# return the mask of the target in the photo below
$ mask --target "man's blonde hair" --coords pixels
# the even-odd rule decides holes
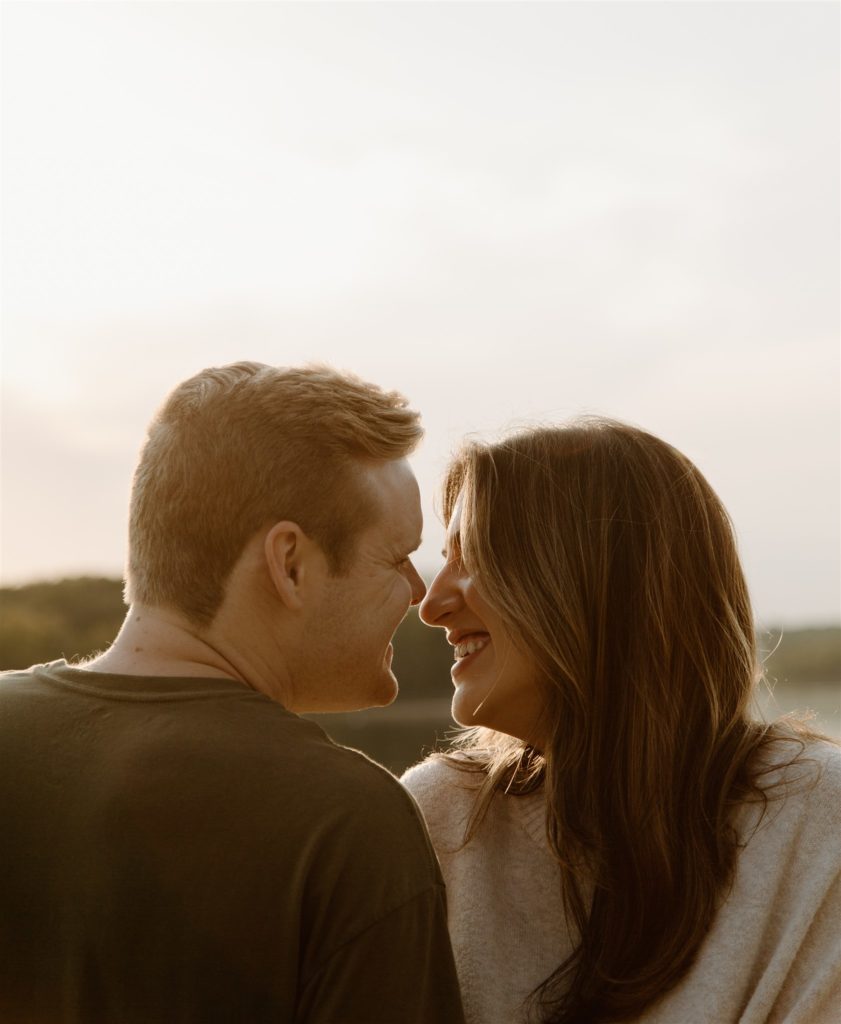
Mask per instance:
[[[378,514],[360,471],[362,463],[401,459],[413,451],[422,436],[418,415],[403,396],[324,366],[276,367],[254,362],[243,362],[203,370],[174,389],[153,420],[135,472],[131,498],[126,601],[175,608],[198,626],[210,624],[223,600],[226,581],[249,539],[261,528],[281,520],[292,520],[324,549],[332,573],[343,573],[350,559],[356,534]]]

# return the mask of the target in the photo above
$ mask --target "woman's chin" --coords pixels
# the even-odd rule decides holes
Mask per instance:
[[[482,696],[471,695],[459,687],[454,694],[451,707],[451,716],[458,725],[465,728],[482,727],[511,736],[542,750],[544,745],[537,738],[541,733],[541,718],[529,725],[518,719],[516,715],[494,714],[492,709],[484,707]]]
[[[480,706],[481,698],[470,697],[465,691],[465,686],[458,686],[454,693],[451,706],[451,714],[454,721],[462,727],[474,727],[486,724],[483,720]]]

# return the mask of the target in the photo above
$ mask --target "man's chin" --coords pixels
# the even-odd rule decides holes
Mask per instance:
[[[389,671],[377,688],[367,696],[366,703],[359,704],[354,710],[361,710],[385,707],[393,703],[398,695],[399,688],[398,683],[393,674]]]
[[[386,707],[393,703],[398,693],[398,683],[392,673],[388,672],[373,685],[370,679],[366,681],[367,685],[361,685],[344,694],[339,698],[327,701],[319,700],[308,702],[307,705],[289,709],[304,714],[328,714],[349,713]]]

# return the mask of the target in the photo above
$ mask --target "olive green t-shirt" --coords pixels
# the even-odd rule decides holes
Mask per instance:
[[[234,680],[121,676],[89,672],[56,662],[0,676],[0,1019],[11,1024],[181,1024],[264,1024],[462,1024],[463,1016],[448,934],[442,878],[416,805],[390,774],[361,754],[333,744],[320,728]]]

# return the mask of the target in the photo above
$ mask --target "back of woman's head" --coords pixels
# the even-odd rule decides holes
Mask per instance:
[[[563,427],[526,430],[495,444],[468,444],[450,467],[445,486],[445,517],[450,520],[460,495],[460,551],[465,568],[523,648],[535,660],[546,709],[541,751],[485,730],[472,730],[462,742],[489,774],[480,811],[498,788],[526,789],[541,777],[546,788],[548,837],[560,864],[567,913],[580,942],[575,953],[541,988],[543,1020],[563,1022],[631,1019],[682,977],[696,952],[732,873],[737,846],[730,820],[733,805],[756,789],[748,763],[764,736],[747,715],[757,672],[751,607],[729,516],[711,487],[689,459],[648,432],[610,420],[584,419]]]

